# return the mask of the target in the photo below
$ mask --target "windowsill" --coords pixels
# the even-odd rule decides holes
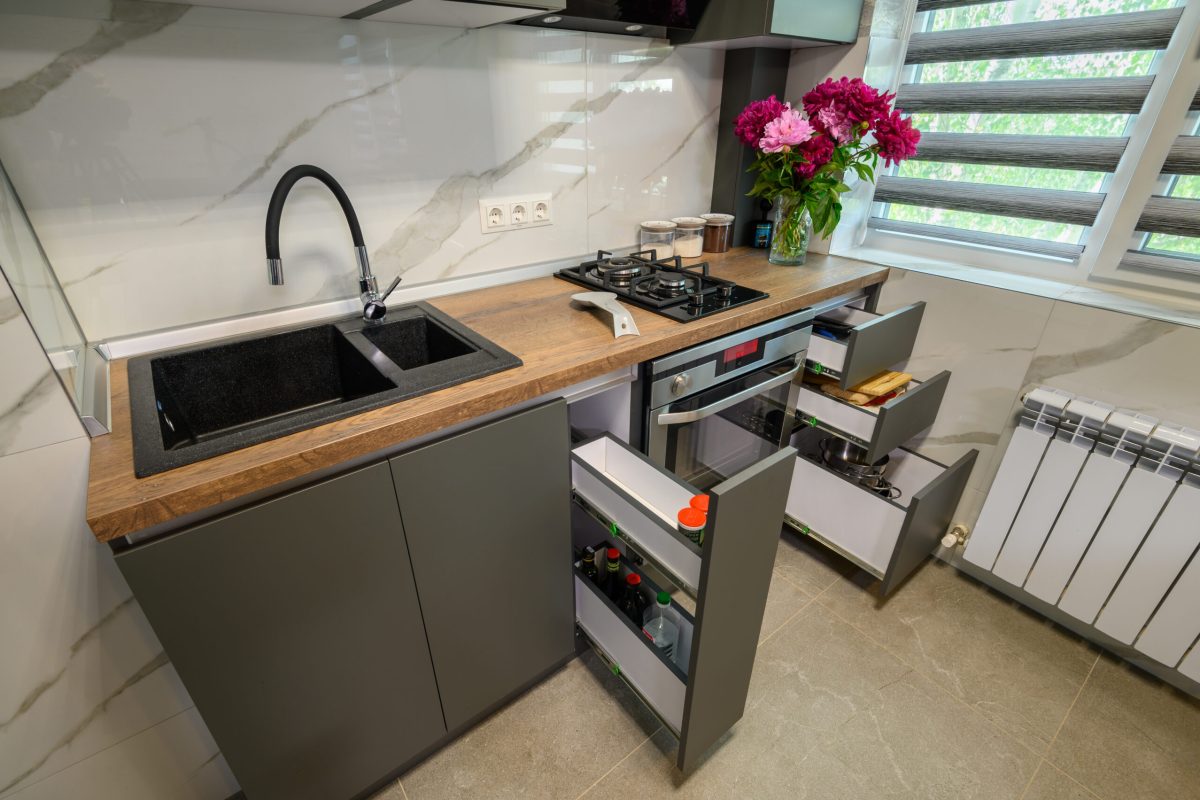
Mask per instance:
[[[1163,294],[1113,286],[1102,288],[967,265],[873,247],[859,247],[837,254],[895,268],[953,279],[975,284],[1192,327],[1200,328],[1200,301],[1179,297],[1168,297]]]

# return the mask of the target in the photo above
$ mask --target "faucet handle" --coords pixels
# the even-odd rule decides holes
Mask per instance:
[[[378,298],[370,300],[365,304],[363,311],[363,318],[369,322],[379,322],[385,317],[387,310],[385,303],[388,296],[397,288],[401,281],[401,276],[397,275],[388,287]]]
[[[400,275],[397,275],[382,294],[379,299],[380,302],[384,302],[397,287],[401,282],[402,279]]]

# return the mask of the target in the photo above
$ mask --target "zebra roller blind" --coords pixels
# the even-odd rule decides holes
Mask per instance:
[[[920,0],[896,105],[913,114],[924,135],[916,157],[879,177],[870,226],[878,230],[1022,251],[1073,260],[1083,252],[1109,179],[1126,150],[1128,128],[1143,104],[1154,79],[1159,53],[1168,45],[1183,12],[1178,0]],[[1195,207],[1173,202],[1147,206],[1145,224],[1160,232],[1199,225]],[[1200,153],[1189,141],[1177,159],[1195,169]],[[1188,202],[1200,207],[1198,193]]]
[[[1135,241],[1120,263],[1125,268],[1182,274],[1191,277],[1200,277],[1200,134],[1194,113],[1189,116],[1187,133],[1178,137],[1172,146],[1163,167],[1156,192],[1144,207],[1136,227]]]

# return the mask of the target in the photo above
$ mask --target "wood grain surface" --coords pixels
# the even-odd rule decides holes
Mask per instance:
[[[611,323],[604,314],[575,307],[568,298],[582,288],[557,278],[546,277],[434,299],[430,303],[523,360],[523,366],[141,479],[134,476],[126,361],[111,364],[112,434],[92,440],[87,521],[99,541],[108,541],[251,495],[395,446],[406,441],[743,328],[887,280],[888,268],[849,259],[813,254],[802,268],[770,266],[763,250],[740,248],[722,256],[708,256],[713,274],[770,293],[770,298],[686,324],[629,305],[642,336],[613,339]]]

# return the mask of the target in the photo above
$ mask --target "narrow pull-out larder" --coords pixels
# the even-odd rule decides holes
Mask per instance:
[[[674,517],[700,492],[616,439],[603,435],[575,446],[572,455],[572,479],[577,502],[607,527],[631,564],[643,559],[697,600],[688,658],[667,664],[648,642],[639,642],[622,615],[576,572],[576,618],[581,630],[615,665],[617,671],[681,739],[677,764],[685,772],[695,766],[711,746],[743,715],[791,476],[796,460],[795,450],[787,446],[722,481],[708,491],[709,511],[699,546],[677,530]]]

